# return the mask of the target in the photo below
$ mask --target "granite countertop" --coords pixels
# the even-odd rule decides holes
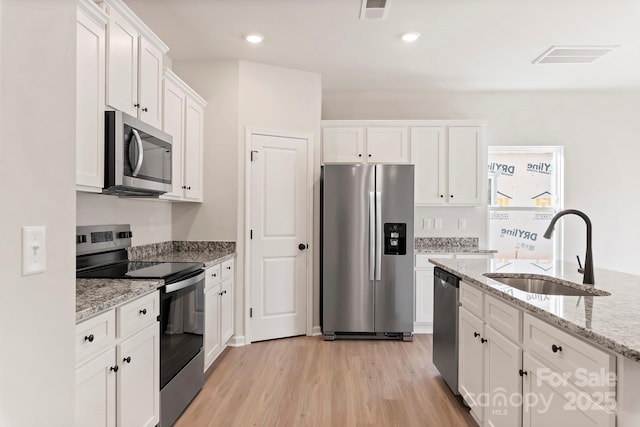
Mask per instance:
[[[150,293],[164,285],[164,280],[114,279],[76,279],[76,323],[80,322],[124,303],[137,297]],[[183,241],[168,241],[129,248],[129,260],[140,261],[179,262],[201,262],[205,268],[235,257],[235,242]]]
[[[436,253],[445,254],[489,254],[496,253],[496,250],[482,249],[479,248],[479,238],[475,237],[416,237],[414,244],[415,248],[414,252],[417,254],[432,254]]]
[[[440,248],[431,248],[415,249],[414,253],[419,254],[472,254],[485,255],[497,253],[497,250],[485,249],[474,248],[456,247],[444,247]]]
[[[603,269],[595,269],[595,288],[611,293],[609,296],[592,296],[584,297],[532,294],[509,286],[483,276],[484,273],[520,273],[524,277],[533,274],[541,274],[554,277],[578,286],[582,283],[582,275],[577,272],[577,264],[568,262],[538,263],[534,260],[458,259],[443,259],[433,258],[430,262],[491,294],[520,307],[539,318],[633,360],[640,362],[640,276]]]
[[[234,257],[236,252],[235,242],[213,242],[191,241],[176,241],[142,246],[131,248],[128,259],[142,261],[175,262],[201,262],[207,268]]]
[[[121,279],[76,279],[76,323],[80,322],[124,303],[137,297],[145,295],[154,291],[165,284],[163,280],[143,280]]]

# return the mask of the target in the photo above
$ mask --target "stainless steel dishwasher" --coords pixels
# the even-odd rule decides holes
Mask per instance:
[[[434,310],[433,333],[433,362],[447,384],[454,394],[459,394],[458,387],[458,336],[459,288],[459,278],[435,266],[434,271]]]

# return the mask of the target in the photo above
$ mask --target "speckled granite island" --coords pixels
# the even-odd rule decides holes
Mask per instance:
[[[486,277],[484,273],[509,273],[542,274],[554,277],[578,284],[582,284],[582,275],[577,272],[577,263],[558,262],[551,264],[537,264],[531,260],[519,260],[441,259],[429,258],[430,262],[459,277],[464,281],[517,306],[547,322],[569,331],[591,342],[636,361],[640,361],[640,276],[601,269],[595,269],[595,287],[610,293],[610,296],[600,296],[586,297],[533,294],[519,290]]]
[[[165,284],[163,280],[105,279],[76,279],[76,323],[81,322],[136,298],[143,296],[154,291]],[[129,259],[141,261],[176,262],[201,262],[205,268],[224,261],[235,256],[235,242],[179,241],[164,242],[133,247],[129,249]]]

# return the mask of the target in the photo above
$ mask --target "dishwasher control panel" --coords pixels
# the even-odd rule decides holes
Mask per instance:
[[[406,255],[406,223],[384,223],[384,255]]]

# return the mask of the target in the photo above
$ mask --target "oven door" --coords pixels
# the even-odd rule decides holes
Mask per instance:
[[[204,302],[204,291],[205,273],[201,270],[173,283],[165,285],[161,290],[160,323],[160,385],[161,389],[175,377],[203,348],[204,318],[203,314]]]

